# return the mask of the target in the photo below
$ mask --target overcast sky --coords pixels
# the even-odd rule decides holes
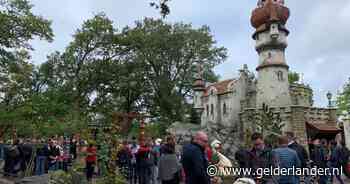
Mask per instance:
[[[313,87],[314,93],[315,105],[326,106],[327,100],[325,96],[328,90],[335,94],[340,90],[350,76],[350,0],[320,0],[316,1],[286,0],[286,5],[290,8],[291,16],[287,24],[290,34],[288,39],[289,45],[286,51],[287,62],[292,70],[303,74],[303,81]],[[195,28],[205,24],[210,27],[218,46],[225,46],[229,52],[229,56],[226,62],[215,68],[216,73],[220,75],[222,79],[237,77],[238,71],[244,64],[248,64],[249,68],[254,71],[258,62],[257,54],[254,49],[254,41],[250,38],[254,31],[250,24],[251,11],[256,7],[257,0],[240,1],[234,0],[222,0],[218,1],[208,0],[172,0],[170,4],[171,12],[166,21],[192,23]],[[127,25],[132,26],[136,20],[140,20],[146,17],[160,17],[159,13],[148,5],[151,0],[31,0],[34,12],[48,19],[53,21],[52,27],[56,38],[52,44],[37,40],[32,42],[35,51],[31,54],[34,63],[39,64],[46,61],[46,56],[56,50],[62,51],[72,39],[72,35],[76,29],[80,27],[83,21],[102,11],[106,13],[108,17],[114,21],[116,27],[121,28]]]

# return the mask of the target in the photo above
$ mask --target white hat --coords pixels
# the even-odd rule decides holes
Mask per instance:
[[[235,184],[256,184],[255,181],[249,178],[241,178],[237,179],[234,183]]]
[[[218,140],[214,140],[211,144],[212,149],[213,148],[217,148],[221,146],[219,145],[223,144]]]
[[[160,144],[162,141],[163,140],[159,138],[158,137],[155,141],[156,144]]]

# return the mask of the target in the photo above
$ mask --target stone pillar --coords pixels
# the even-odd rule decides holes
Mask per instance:
[[[346,146],[349,150],[350,148],[350,115],[347,116],[347,117],[343,119],[344,134]]]
[[[329,122],[333,123],[336,122],[337,122],[337,109],[335,108],[329,108]]]
[[[301,106],[291,106],[291,120],[290,124],[295,135],[298,139],[299,143],[305,147],[308,151],[308,142],[306,124],[306,120],[305,116],[307,109],[307,107]]]

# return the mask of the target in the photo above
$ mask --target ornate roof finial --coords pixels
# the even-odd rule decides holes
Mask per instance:
[[[266,4],[272,3],[282,5],[286,4],[284,2],[284,0],[259,0],[257,4],[259,6],[257,7],[262,7]]]

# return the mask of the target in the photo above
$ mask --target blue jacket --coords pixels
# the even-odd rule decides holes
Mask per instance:
[[[295,168],[296,171],[296,169],[301,167],[301,163],[296,152],[296,151],[287,147],[279,147],[281,148],[274,149],[272,154],[275,159],[275,162],[277,162],[275,165],[281,169]],[[291,175],[284,175],[277,176],[279,184],[299,184],[299,176],[293,176],[292,174],[294,173],[287,173]]]
[[[186,178],[186,184],[210,184],[210,178],[207,173],[208,161],[204,149],[199,145],[195,143],[191,143],[191,144],[186,145],[183,147],[183,151],[181,159]]]

